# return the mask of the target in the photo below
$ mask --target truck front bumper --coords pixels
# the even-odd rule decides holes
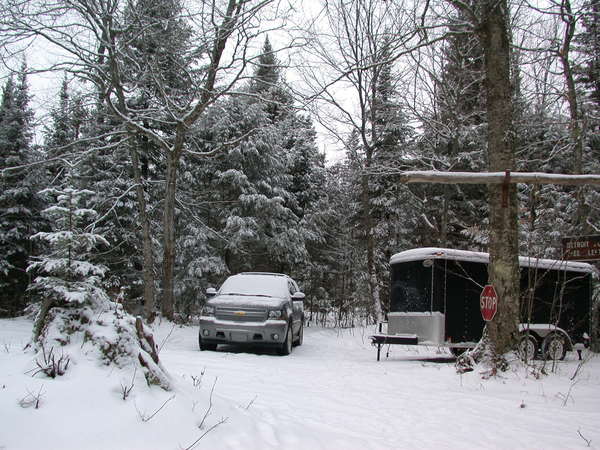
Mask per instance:
[[[202,316],[200,320],[200,336],[203,342],[209,344],[247,344],[271,346],[281,346],[285,340],[287,328],[287,322],[283,320],[269,320],[262,322],[240,322],[220,320],[210,317]]]

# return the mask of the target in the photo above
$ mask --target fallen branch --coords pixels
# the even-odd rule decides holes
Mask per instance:
[[[218,377],[216,377],[213,383],[210,394],[209,399],[209,405],[198,427],[198,428],[202,429],[205,422],[212,408],[213,404],[212,400],[215,387],[218,380]]]
[[[200,440],[209,433],[219,426],[227,422],[227,418],[222,418],[221,420],[212,426],[208,429],[195,441],[189,446],[184,449],[186,450],[190,450],[197,445]]]
[[[43,391],[43,385],[36,395],[28,390],[27,389],[27,394],[24,398],[19,401],[19,405],[23,408],[27,408],[33,406],[35,410],[39,408],[43,394],[42,389]]]
[[[148,416],[144,413],[139,411],[138,407],[137,409],[137,404],[135,405],[136,409],[137,412],[140,418],[143,422],[147,422],[149,421],[159,413],[167,404],[168,403],[175,398],[175,394],[169,398],[156,410],[149,416]]]
[[[588,448],[589,446],[590,448],[592,440],[584,437],[580,430],[581,429],[578,429],[578,433],[581,438],[586,442]]]

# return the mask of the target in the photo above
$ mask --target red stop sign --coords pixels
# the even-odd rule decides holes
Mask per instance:
[[[486,321],[491,321],[494,317],[497,311],[498,297],[495,289],[493,285],[486,285],[483,290],[480,296],[480,307],[483,318]]]

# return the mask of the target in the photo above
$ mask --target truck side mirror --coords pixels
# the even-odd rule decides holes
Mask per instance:
[[[292,295],[292,300],[297,301],[303,301],[305,298],[305,294],[301,292],[297,292]]]
[[[214,297],[217,293],[216,289],[212,287],[208,287],[210,288],[207,288],[206,293],[207,298],[209,298]]]

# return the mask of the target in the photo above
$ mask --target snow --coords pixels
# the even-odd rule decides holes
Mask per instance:
[[[443,259],[476,262],[487,264],[489,263],[489,254],[487,253],[443,248],[435,248],[418,248],[404,251],[393,255],[390,259],[390,264],[395,264],[403,262],[424,260],[427,259]],[[519,262],[520,266],[544,269],[565,270],[588,273],[594,273],[594,267],[589,264],[578,262],[546,259],[524,256],[519,256]]]
[[[67,375],[54,379],[26,373],[33,368],[32,353],[21,350],[31,335],[32,321],[23,318],[0,320],[0,449],[185,449],[213,426],[217,425],[194,448],[237,449],[386,449],[411,448],[462,449],[553,449],[600,448],[600,357],[593,354],[570,381],[578,366],[577,356],[570,352],[554,373],[537,377],[515,362],[509,371],[485,381],[478,371],[457,375],[451,357],[435,348],[391,346],[389,358],[376,361],[376,353],[368,338],[373,329],[346,329],[306,328],[304,343],[285,358],[266,350],[245,351],[231,346],[215,352],[198,352],[197,327],[158,323],[154,330],[162,364],[170,374],[174,387],[172,392],[147,387],[140,370],[111,368],[99,364],[95,354],[75,353]],[[42,391],[40,408],[18,406],[23,397]],[[133,377],[134,386],[128,399],[122,400],[121,385],[129,385]],[[209,408],[214,383],[213,405],[201,429],[197,428]],[[581,435],[592,442],[589,448]]]

